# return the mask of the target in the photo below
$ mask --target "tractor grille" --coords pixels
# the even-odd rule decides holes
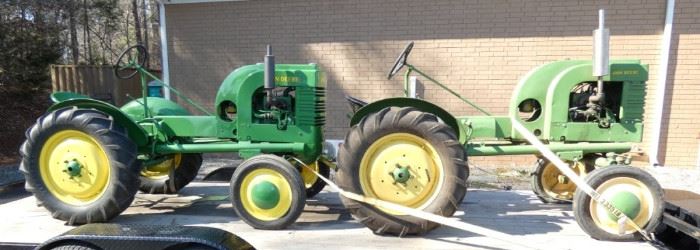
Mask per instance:
[[[314,88],[299,88],[296,90],[297,100],[297,113],[296,115],[299,126],[323,126],[325,123],[325,88],[321,87]]]

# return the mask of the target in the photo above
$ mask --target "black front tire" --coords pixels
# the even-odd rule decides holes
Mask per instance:
[[[642,183],[651,196],[653,204],[646,207],[642,206],[641,209],[651,209],[652,211],[648,220],[645,225],[639,225],[643,229],[652,234],[661,223],[664,207],[663,190],[658,182],[650,174],[643,170],[638,168],[626,166],[611,166],[595,170],[585,178],[587,184],[597,191],[598,187],[607,182],[619,178],[629,178],[634,179]],[[591,205],[598,205],[584,192],[580,189],[577,189],[573,202],[573,210],[576,221],[583,231],[594,239],[610,241],[637,241],[642,238],[641,234],[637,232],[619,235],[606,231],[598,226],[591,213]]]
[[[458,208],[466,194],[468,173],[468,168],[466,164],[466,154],[453,129],[438,120],[435,115],[417,110],[411,107],[388,107],[365,117],[349,131],[339,152],[338,163],[338,171],[336,176],[337,184],[344,190],[358,194],[365,195],[361,182],[360,170],[362,160],[368,149],[373,143],[382,137],[396,133],[407,133],[426,140],[438,152],[443,168],[444,180],[437,190],[429,204],[424,205],[423,211],[443,216],[452,216]],[[340,197],[343,203],[353,216],[376,234],[388,234],[401,236],[413,234],[423,234],[439,226],[439,224],[419,218],[407,215],[392,215],[371,205]]]
[[[241,163],[236,169],[231,179],[230,192],[230,197],[235,213],[249,225],[256,229],[273,230],[283,229],[294,223],[301,214],[305,205],[306,195],[303,181],[298,171],[291,163],[280,157],[275,155],[264,154],[252,157]],[[277,218],[267,220],[256,216],[255,212],[247,210],[243,203],[245,198],[241,195],[241,191],[250,187],[243,187],[244,179],[254,171],[261,169],[270,170],[279,174],[288,185],[291,191],[291,202],[284,214]]]
[[[126,129],[115,122],[113,118],[100,111],[70,107],[57,110],[40,117],[35,124],[27,131],[26,140],[20,150],[22,157],[20,168],[26,179],[25,189],[35,195],[39,205],[49,210],[54,218],[65,221],[70,225],[100,222],[105,222],[115,217],[130,206],[135,196],[139,184],[138,173],[140,169],[140,162],[136,160],[137,152],[137,145],[128,138]],[[77,205],[68,203],[60,199],[51,192],[42,178],[40,163],[40,154],[48,139],[54,134],[66,130],[75,130],[88,135],[100,144],[109,161],[109,166],[99,166],[109,168],[109,177],[104,190],[96,199],[86,204]]]
[[[193,180],[195,179],[201,166],[203,161],[202,154],[182,154],[179,166],[175,166],[169,171],[174,171],[174,180],[173,184],[169,174],[158,178],[150,178],[141,174],[140,177],[141,184],[139,190],[145,193],[156,194],[174,194],[178,192]]]

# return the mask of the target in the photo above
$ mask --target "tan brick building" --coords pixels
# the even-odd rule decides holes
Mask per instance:
[[[282,0],[231,1],[165,0],[166,36],[170,84],[202,103],[211,106],[219,84],[230,71],[240,66],[262,61],[265,44],[273,44],[278,63],[318,63],[329,75],[327,111],[329,117],[326,128],[327,138],[342,138],[347,129],[347,107],[343,96],[350,95],[370,101],[403,94],[401,79],[386,80],[386,74],[397,55],[408,41],[417,41],[409,61],[493,113],[505,114],[512,90],[520,77],[536,66],[555,60],[569,59],[590,59],[592,55],[592,30],[597,26],[597,9],[603,8],[607,10],[606,24],[611,30],[611,58],[637,58],[650,65],[650,79],[648,83],[644,141],[640,146],[647,150],[652,139],[652,123],[657,117],[654,112],[662,36],[666,11],[666,0],[576,1],[536,0],[423,1],[417,0]],[[659,152],[660,162],[664,165],[682,167],[697,167],[700,102],[700,1],[692,0],[676,0]],[[458,115],[477,114],[475,110],[436,87],[426,83],[423,97]],[[474,159],[477,164],[504,166],[520,166],[533,164],[534,158],[529,156]]]

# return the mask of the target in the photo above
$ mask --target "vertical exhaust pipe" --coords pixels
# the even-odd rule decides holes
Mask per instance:
[[[597,92],[595,96],[591,96],[589,100],[590,104],[598,105],[600,106],[604,105],[604,92],[603,77],[609,74],[609,30],[605,28],[605,13],[604,9],[599,9],[599,24],[598,29],[594,30],[593,34],[594,38],[594,49],[593,72],[593,76],[597,76]]]
[[[264,86],[267,96],[267,104],[270,105],[273,100],[273,90],[275,87],[275,59],[273,54],[272,56],[272,47],[269,45],[267,45],[267,52],[264,59]]]

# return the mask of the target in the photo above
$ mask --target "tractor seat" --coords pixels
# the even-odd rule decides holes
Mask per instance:
[[[367,102],[357,98],[347,95],[345,97],[348,102],[351,109],[353,113],[357,112],[360,109],[368,104]]]

